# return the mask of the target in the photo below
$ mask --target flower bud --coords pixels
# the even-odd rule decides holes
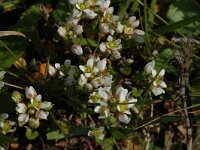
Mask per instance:
[[[66,36],[67,32],[65,28],[61,27],[59,27],[57,31],[60,36],[64,38]]]
[[[83,50],[81,46],[79,45],[74,44],[71,49],[72,49],[72,52],[77,55],[82,55],[83,54]]]
[[[38,128],[39,126],[39,120],[40,119],[31,117],[28,122],[29,126],[30,127],[34,129]]]
[[[16,91],[15,90],[12,94],[12,97],[11,98],[15,101],[13,102],[20,103],[22,100],[22,96],[20,92]]]
[[[30,99],[34,98],[37,94],[35,90],[31,85],[30,87],[26,87],[25,92],[26,98]]]

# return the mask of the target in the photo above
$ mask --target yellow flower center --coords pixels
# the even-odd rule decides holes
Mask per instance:
[[[98,103],[97,102],[99,99],[99,95],[96,93],[92,95],[91,94],[90,98],[94,103]]]
[[[94,129],[93,133],[94,131],[94,136],[97,137],[101,135],[102,134],[100,130],[98,129]]]
[[[88,8],[88,7],[85,3],[85,2],[81,3],[80,2],[79,6],[81,10],[84,10]]]
[[[91,66],[86,66],[85,69],[85,73],[91,73],[93,71],[93,67]]]
[[[128,35],[133,33],[133,28],[129,27],[125,27],[124,30],[124,34],[128,34]]]
[[[32,106],[37,109],[40,109],[41,102],[36,100],[33,100]]]
[[[126,110],[128,110],[128,105],[119,105],[121,113],[122,112]]]
[[[117,46],[115,42],[113,41],[109,41],[108,43],[107,41],[107,46],[110,48],[116,48]]]

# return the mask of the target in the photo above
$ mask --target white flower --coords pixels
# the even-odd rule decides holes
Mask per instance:
[[[154,60],[151,62],[147,63],[144,69],[148,74],[152,73],[153,69],[154,71],[155,65],[155,61]]]
[[[40,94],[36,96],[32,99],[31,100],[32,107],[33,107],[37,110],[41,109],[41,105],[42,101],[41,102],[42,98],[42,94],[41,96]]]
[[[107,40],[106,44],[105,42],[102,42],[99,46],[100,51],[105,52],[106,50],[114,56],[114,58],[119,59],[121,56],[119,52],[117,51],[120,50],[122,48],[121,41],[121,39],[116,39],[118,40],[113,39],[113,38],[110,34],[107,39]]]
[[[102,72],[103,71],[106,69],[106,65],[107,61],[105,57],[103,60],[98,61],[97,66],[98,70]]]
[[[20,113],[26,113],[27,109],[27,106],[23,103],[18,103],[16,109],[17,112]]]
[[[66,36],[67,32],[65,28],[61,27],[59,27],[57,31],[60,36],[64,38]]]
[[[36,112],[35,117],[41,119],[47,120],[47,118],[49,114],[49,112],[48,111],[40,110]]]
[[[76,25],[74,29],[74,30],[78,36],[79,35],[82,34],[83,30],[83,26],[81,25]]]
[[[101,11],[103,12],[107,11],[108,7],[109,9],[110,4],[110,0],[98,0],[97,3],[100,7]]]
[[[31,128],[35,129],[39,127],[40,123],[39,122],[39,118],[35,118],[31,117],[31,119],[30,117],[28,123]]]
[[[54,76],[55,75],[57,70],[55,69],[56,68],[50,65],[48,67],[48,72],[50,76]]]
[[[72,49],[72,52],[77,55],[82,55],[83,54],[83,50],[81,46],[82,45],[78,45],[74,44],[71,49]]]
[[[87,79],[85,75],[83,74],[81,74],[79,80],[78,81],[79,85],[83,86],[87,83]]]
[[[129,109],[133,107],[137,101],[137,99],[131,98],[129,98],[128,90],[123,88],[124,87],[119,87],[117,90],[115,96],[116,94],[116,99],[118,100],[119,104],[118,106],[117,104],[117,110],[120,112],[119,117],[119,121],[120,121],[127,124],[129,123],[131,119],[130,118],[128,115],[131,115],[131,113]]]
[[[97,92],[92,92],[94,93],[90,94],[88,103],[89,102],[90,103],[100,103],[101,101],[101,99],[98,93]]]
[[[110,87],[103,87],[105,88],[100,87],[98,90],[98,94],[104,101],[108,101],[111,97]]]
[[[19,126],[23,126],[24,125],[28,122],[29,118],[29,115],[27,114],[22,113],[24,114],[19,114],[18,118]]]
[[[105,136],[104,129],[104,127],[99,127],[101,128],[94,128],[88,132],[88,136],[93,136],[98,139],[101,140],[103,140]]]
[[[53,106],[54,105],[50,102],[45,101],[40,104],[40,108],[44,110],[50,110]]]
[[[152,74],[153,78],[155,78],[155,80],[153,82],[153,84],[152,91],[155,96],[162,95],[160,94],[164,93],[166,92],[161,88],[167,88],[167,86],[165,82],[163,81],[163,77],[165,73],[165,69],[162,69],[158,74],[157,76],[157,72],[154,68],[152,71]]]
[[[85,66],[81,65],[79,67],[84,73],[86,77],[91,77],[91,76],[99,71],[97,67],[96,69],[95,65],[94,67],[95,59],[93,56],[89,58],[86,65]]]
[[[95,18],[97,15],[93,10],[87,9],[83,11],[86,13],[86,18],[91,19]]]
[[[25,92],[25,94],[26,98],[31,99],[33,99],[37,94],[35,90],[31,85],[30,87],[26,87]]]
[[[106,102],[102,102],[101,101],[100,106],[96,106],[94,110],[94,112],[95,112],[100,114],[99,118],[102,119],[106,118],[110,115],[110,111],[108,107]]]
[[[118,21],[116,30],[118,33],[122,33],[123,32],[124,26],[119,22]]]
[[[99,28],[102,33],[111,33],[109,34],[113,35],[115,31],[111,28],[110,27],[108,23],[104,22],[99,24]]]

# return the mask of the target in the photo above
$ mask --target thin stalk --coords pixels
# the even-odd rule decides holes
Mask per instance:
[[[22,90],[26,89],[24,88],[10,83],[4,82],[4,85],[16,88]]]

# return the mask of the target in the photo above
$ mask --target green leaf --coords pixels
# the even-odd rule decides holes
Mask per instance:
[[[33,140],[40,134],[38,133],[40,132],[36,131],[31,132],[33,131],[29,128],[27,128],[26,131],[26,136],[28,140]]]
[[[166,72],[173,73],[176,75],[177,74],[177,70],[173,65],[169,64],[169,62],[174,56],[174,54],[171,49],[167,48],[168,49],[165,49],[159,54],[158,55],[155,61],[156,61],[156,67],[159,71],[160,70],[164,68],[166,69]]]
[[[126,12],[131,3],[131,0],[128,0],[124,1],[124,3],[118,3],[121,5],[119,6],[120,8],[118,12],[118,17],[119,15],[120,19],[123,19]]]
[[[5,37],[1,37],[0,40],[0,67],[4,69],[8,68],[18,59],[23,55],[25,49],[27,48],[28,44],[28,40],[23,37],[17,36],[9,36]]]
[[[61,133],[58,131],[53,131],[51,132],[50,132],[46,134],[47,138],[47,140],[56,140],[57,141],[66,137]]]
[[[182,28],[197,21],[200,21],[200,15],[197,15],[197,16],[186,18],[183,20],[179,21],[175,23],[169,24],[171,25],[164,26],[154,30],[153,32],[157,33],[158,34],[164,34],[169,33],[175,31],[180,28]]]
[[[22,2],[22,0],[7,0],[5,3],[5,1],[0,3],[0,10],[4,10],[12,8],[16,6]]]
[[[189,34],[198,35],[200,32],[200,22],[198,17],[200,12],[200,5],[194,0],[177,0],[172,4],[171,4],[167,13],[167,17],[171,20],[171,23],[175,23],[179,21],[185,21],[177,25],[175,25],[180,27],[182,23],[182,28],[177,30],[179,32],[183,34]],[[193,18],[190,20],[192,23],[185,27],[184,27],[188,22],[188,18],[196,16],[196,18]],[[197,19],[197,21],[194,20]]]
[[[69,2],[65,0],[62,0],[58,1],[56,5],[56,10],[55,8],[52,14],[53,17],[56,22],[62,22],[66,21],[67,15],[67,11],[68,13],[70,9],[69,6]]]
[[[129,67],[122,67],[124,68],[120,68],[120,72],[125,75],[130,75],[131,72],[131,68]]]
[[[106,138],[108,139],[100,140],[96,139],[99,144],[102,145],[103,149],[106,150],[113,150],[114,143],[112,138]]]
[[[1,37],[0,42],[0,67],[4,69],[7,68],[8,68],[18,59],[24,54],[24,52],[28,46],[29,42],[28,38],[29,39],[38,39],[35,32],[34,26],[39,20],[42,16],[42,14],[39,9],[38,7],[33,5],[34,6],[32,6],[22,14],[18,22],[14,25],[9,28],[10,31],[17,31],[21,32],[26,35],[27,39],[23,37],[19,36],[13,36]],[[40,44],[40,42],[35,42],[35,40],[33,40],[33,43],[35,43],[35,47],[37,48],[41,47]]]
[[[16,105],[15,103],[11,98],[11,94],[9,93],[2,92],[4,93],[0,93],[0,113],[15,113],[15,109]]]
[[[115,138],[117,140],[119,140],[126,137],[123,133],[118,130],[120,129],[114,128],[112,129],[110,129],[110,133],[114,139]]]
[[[0,145],[11,143],[16,142],[16,139],[12,138],[14,137],[10,137],[3,135],[1,135],[0,138]]]
[[[88,132],[90,128],[88,127],[71,127],[69,130],[69,132],[68,137],[79,136],[83,135],[87,135]]]
[[[138,97],[142,95],[141,94],[143,93],[143,90],[142,89],[138,89],[134,87],[133,86],[132,90],[134,97]]]

